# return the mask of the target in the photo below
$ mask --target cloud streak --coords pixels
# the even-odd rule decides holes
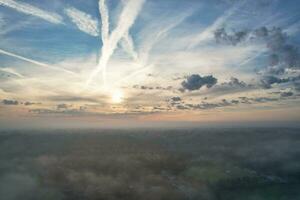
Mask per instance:
[[[13,69],[11,68],[0,68],[1,71],[14,75],[20,78],[24,78],[24,76]]]
[[[25,14],[31,15],[35,16],[52,23],[57,24],[63,24],[63,18],[59,15],[55,13],[51,13],[47,11],[45,11],[41,9],[30,5],[26,3],[17,2],[13,0],[0,0],[0,5],[2,5],[10,8]]]
[[[99,35],[98,27],[98,23],[97,20],[93,19],[90,15],[79,10],[75,8],[67,8],[66,10],[65,8],[65,13],[69,16],[72,21],[78,28],[80,30],[92,36],[96,36],[95,37]]]
[[[36,61],[32,59],[26,58],[22,56],[6,51],[2,49],[0,49],[0,54],[3,54],[9,56],[25,61],[36,65],[42,67],[58,71],[74,75],[78,75],[77,74],[71,71],[61,68],[53,66],[43,63]]]
[[[228,10],[221,16],[211,25],[199,34],[193,39],[191,45],[190,43],[189,48],[193,48],[198,45],[202,42],[207,40],[208,39],[213,39],[213,32],[221,26],[231,17],[240,9],[243,4],[244,6],[245,1],[244,0],[238,3],[237,3]]]

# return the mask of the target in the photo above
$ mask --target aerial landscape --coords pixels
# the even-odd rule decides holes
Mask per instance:
[[[0,0],[0,200],[300,200],[300,35],[300,4],[293,0],[73,0]]]

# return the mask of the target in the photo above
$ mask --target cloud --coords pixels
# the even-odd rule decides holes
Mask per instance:
[[[37,105],[38,103],[38,105],[42,103],[30,102],[28,102],[28,101],[23,104],[26,106]]]
[[[103,99],[104,98],[103,96],[91,97],[74,96],[70,95],[61,95],[57,96],[51,96],[47,97],[47,100],[53,101],[64,102],[90,102],[95,103],[99,102],[99,99]]]
[[[202,42],[213,38],[213,34],[212,33],[218,29],[221,26],[240,9],[244,5],[246,1],[241,1],[237,3],[236,3],[221,16],[215,20],[215,22],[195,37],[192,41],[190,48],[192,48],[198,45]]]
[[[276,65],[281,64],[285,68],[300,68],[300,56],[298,50],[294,45],[290,44],[287,43],[288,38],[286,34],[281,30],[283,29],[277,28],[276,27],[271,29],[266,29],[266,34],[267,46],[269,49],[271,53],[270,59],[271,65]]]
[[[1,102],[5,105],[17,105],[20,103],[16,100],[11,100],[5,99]]]
[[[57,106],[57,110],[62,110],[67,109],[70,107],[66,104],[58,104]]]
[[[234,77],[231,77],[229,82],[223,83],[221,84],[224,86],[237,87],[241,88],[245,88],[249,86],[249,85],[242,81],[241,81],[238,79]]]
[[[0,71],[2,71],[6,73],[10,74],[19,78],[24,78],[24,76],[16,71],[15,69],[11,68],[0,68]]]
[[[2,30],[4,26],[6,23],[2,14],[0,12],[0,29]]]
[[[273,84],[292,83],[296,82],[300,80],[300,76],[293,77],[281,78],[280,78],[276,76],[265,76],[263,77],[262,77],[261,81],[261,85],[262,87],[267,89],[271,88]]]
[[[38,109],[30,109],[29,112],[42,115],[53,114],[71,115],[82,115],[87,114],[91,115],[94,113],[86,113],[84,107],[81,107],[77,109],[76,108],[72,109],[68,109],[66,106],[65,108],[55,109],[40,108]]]
[[[216,40],[217,43],[224,43],[234,45],[236,45],[241,42],[244,41],[248,34],[248,32],[247,31],[243,31],[235,32],[232,34],[228,34],[225,30],[225,28],[219,28],[221,29],[217,29],[214,33],[214,36]]]
[[[289,91],[290,92],[283,92],[279,95],[282,97],[289,97],[294,95],[294,93]]]
[[[300,91],[300,82],[295,82],[294,85],[296,91]]]
[[[223,101],[216,103],[211,103],[203,102],[200,104],[186,104],[186,106],[192,109],[202,109],[202,110],[218,108],[221,107],[225,107],[230,106],[234,104],[238,104],[237,103],[233,103],[228,101],[229,100],[223,99],[221,100]]]
[[[227,94],[230,94],[252,90],[259,88],[259,86],[252,84],[245,83],[245,82],[238,79],[239,78],[231,77],[229,81],[221,83],[217,85],[217,84],[212,88],[211,88],[208,90],[202,92],[202,94],[212,94],[215,96]]]
[[[181,101],[176,102],[172,101],[168,102],[170,106],[179,110],[206,110],[220,108],[245,104],[251,104],[262,103],[275,102],[288,99],[294,95],[294,93],[292,92],[280,92],[280,96],[278,97],[264,97],[266,96],[258,97],[239,97],[236,99],[229,100],[225,99],[220,100],[222,101],[216,102],[208,102],[204,101],[200,103],[196,104],[190,103],[185,103]]]
[[[175,96],[177,97],[171,97],[171,101],[176,102],[182,101],[181,97]]]
[[[20,102],[16,100],[13,100],[5,99],[1,102],[5,105],[17,105],[22,104],[26,106],[36,105],[40,105],[42,103],[30,102],[28,101],[24,102]]]
[[[172,86],[168,86],[164,87],[160,86],[148,86],[140,85],[142,86],[136,85],[133,86],[134,89],[149,90],[172,90],[173,88]]]
[[[121,44],[123,48],[133,59],[133,60],[137,61],[138,60],[138,56],[137,52],[136,52],[133,44],[133,40],[131,36],[130,36],[128,32],[124,35],[124,36],[122,40],[121,39]]]
[[[201,77],[201,76],[197,74],[193,74],[193,75],[186,77],[188,78],[181,83],[183,90],[193,91],[194,90],[199,90],[201,87],[206,86],[207,88],[211,88],[213,86],[217,83],[217,79],[210,75],[211,76],[205,76]]]
[[[286,69],[293,68],[300,68],[300,55],[297,47],[292,44],[288,44],[288,36],[283,32],[281,28],[275,27],[269,29],[266,27],[262,27],[252,30],[244,30],[236,32],[230,34],[223,28],[216,30],[214,34],[215,39],[217,43],[223,43],[231,45],[236,45],[248,39],[251,41],[264,41],[268,50],[269,58],[269,66],[265,69],[264,73],[279,75],[284,73]]]
[[[206,102],[202,102],[198,104],[185,103],[181,102],[171,102],[171,106],[175,107],[176,109],[183,110],[205,110],[219,108],[224,107],[231,106],[239,104],[239,102],[238,100],[234,100],[230,101],[225,99],[223,99],[219,102],[213,103]]]
[[[13,0],[0,0],[0,5],[2,5],[11,8],[15,10],[26,14],[35,16],[52,23],[57,24],[63,24],[63,20],[61,16],[55,13],[48,12],[38,8],[30,5],[26,3],[21,3],[19,0],[18,2]]]
[[[79,29],[80,30],[92,36],[96,36],[95,37],[99,35],[98,24],[97,20],[93,19],[90,15],[75,8],[67,8],[66,10],[65,8],[65,13],[69,16],[72,21]]]

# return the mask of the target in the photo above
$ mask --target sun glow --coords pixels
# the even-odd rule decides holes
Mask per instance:
[[[115,104],[121,103],[124,99],[124,95],[122,91],[120,90],[115,90],[112,92],[111,99],[112,103],[117,103]]]

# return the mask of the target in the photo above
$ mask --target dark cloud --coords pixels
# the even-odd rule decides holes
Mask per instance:
[[[293,45],[292,44],[288,44],[288,38],[286,34],[281,30],[283,29],[278,28],[274,27],[276,28],[269,29],[268,32],[268,36],[266,37],[267,45],[270,51],[270,57],[271,65],[276,65],[280,64],[281,65],[285,68],[300,68],[300,57],[298,49]]]
[[[223,43],[232,45],[236,45],[241,42],[245,40],[248,35],[249,32],[245,30],[246,31],[233,32],[232,34],[228,34],[224,27],[220,29],[217,29],[214,34],[214,36],[216,40],[217,43]]]
[[[58,104],[57,106],[57,110],[68,109],[69,107],[69,105],[65,104]]]
[[[71,109],[65,108],[67,109],[33,109],[29,110],[29,112],[37,114],[58,114],[75,115],[84,114],[85,109],[82,109],[81,107],[78,109]]]
[[[181,105],[183,103],[181,97],[177,96],[173,97],[172,97],[166,101],[171,105],[169,106],[174,106]]]
[[[175,108],[181,110],[204,110],[220,108],[226,107],[239,105],[242,104],[250,104],[261,103],[274,102],[287,99],[287,97],[291,97],[295,94],[291,92],[282,92],[284,93],[280,93],[280,97],[238,97],[238,99],[234,99],[230,100],[224,99],[218,102],[208,102],[204,101],[198,104],[193,104],[181,102],[173,104],[171,103],[170,105]]]
[[[171,90],[174,88],[171,86],[164,87],[160,86],[147,86],[141,85],[143,86],[138,85],[134,85],[133,87],[134,89],[149,90]]]
[[[42,103],[30,102],[26,101],[28,102],[24,102],[24,105],[27,106],[36,105],[40,105]]]
[[[231,77],[229,82],[223,83],[220,85],[234,87],[245,88],[249,86],[249,84],[248,86],[245,82],[241,81],[238,79],[234,77]]]
[[[280,78],[273,76],[264,76],[263,78],[262,76],[261,83],[262,87],[267,89],[271,88],[273,84],[278,84],[285,83],[289,82],[289,79],[281,78]]]
[[[105,97],[102,96],[97,97],[89,98],[91,97],[87,97],[71,96],[73,95],[67,96],[69,95],[65,96],[59,95],[61,96],[51,96],[46,98],[46,99],[51,101],[66,102],[91,102],[95,103],[100,101],[98,100]]]
[[[16,100],[11,100],[5,99],[1,102],[5,105],[17,105],[20,103]]]
[[[276,97],[240,97],[238,98],[242,101],[239,102],[246,104],[259,103],[263,103],[270,102],[279,101],[280,99]]]
[[[213,109],[221,107],[225,107],[237,104],[235,101],[234,103],[229,101],[225,99],[224,98],[221,102],[213,103],[203,102],[199,104],[186,104],[183,106],[193,110],[196,109],[205,110],[209,109]]]
[[[193,75],[186,77],[188,78],[181,83],[182,87],[183,90],[181,91],[188,90],[188,91],[199,90],[201,87],[206,86],[208,88],[210,88],[216,84],[217,83],[217,79],[211,75],[209,76],[205,76],[201,77],[201,76],[197,74],[193,74]]]
[[[295,82],[294,85],[296,91],[300,91],[300,82]]]
[[[176,108],[180,110],[188,110],[189,108],[189,107],[181,104],[178,104],[177,106],[176,104]]]
[[[202,92],[202,94],[208,95],[206,94],[211,94],[215,96],[227,94],[231,94],[235,93],[248,91],[250,90],[257,89],[258,87],[257,85],[249,84],[234,77],[231,77],[229,81],[220,83],[221,84],[217,84],[212,88],[208,90]]]
[[[289,97],[294,95],[294,93],[292,92],[283,92],[279,95],[281,95],[281,97]]]
[[[182,100],[180,97],[176,96],[177,97],[172,97],[171,99],[172,101],[177,102]]]
[[[284,78],[280,78],[276,76],[263,76],[261,79],[261,85],[262,87],[267,89],[271,88],[273,84],[292,83],[294,83],[300,80],[300,76],[290,77]]]
[[[279,99],[278,98],[270,97],[258,97],[256,98],[250,98],[250,100],[252,100],[254,102],[262,103],[269,102],[278,101]]]
[[[223,28],[216,30],[214,34],[217,43],[220,43],[232,45],[236,45],[242,42],[248,38],[252,41],[259,40],[265,42],[268,49],[269,59],[269,64],[265,72],[266,73],[277,75],[285,73],[285,69],[292,68],[300,68],[300,55],[298,49],[295,45],[288,43],[288,36],[283,32],[281,28],[275,27],[269,29],[266,27],[261,27],[254,30],[248,31],[250,30],[244,30],[230,34]]]

